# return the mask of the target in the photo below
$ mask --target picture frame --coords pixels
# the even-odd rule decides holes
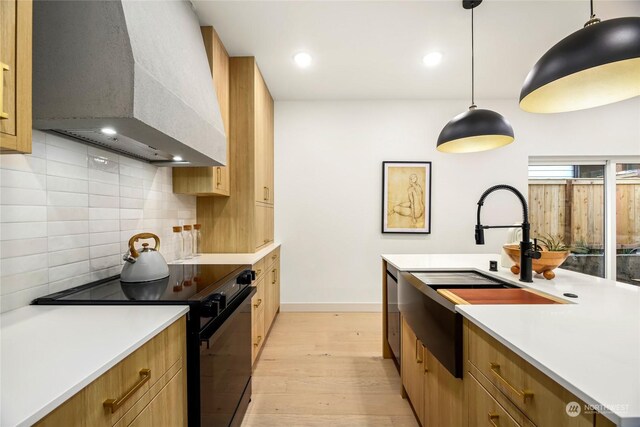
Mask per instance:
[[[382,204],[382,233],[405,234],[431,234],[431,197],[432,163],[428,161],[383,161],[382,166],[383,171]]]

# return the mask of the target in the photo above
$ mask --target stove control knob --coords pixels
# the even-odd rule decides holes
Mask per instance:
[[[211,300],[213,301],[217,304],[218,310],[219,311],[223,311],[226,307],[226,302],[227,304],[226,295],[223,293],[216,293],[212,295]]]
[[[218,303],[213,300],[204,301],[201,307],[202,314],[200,314],[204,317],[216,317],[218,314]]]
[[[247,270],[239,275],[236,283],[243,285],[250,285],[255,278],[255,272],[251,270]]]

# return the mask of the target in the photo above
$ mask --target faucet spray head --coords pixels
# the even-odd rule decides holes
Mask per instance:
[[[478,223],[475,227],[475,240],[477,245],[483,245],[485,244],[484,233],[484,229],[482,225]]]

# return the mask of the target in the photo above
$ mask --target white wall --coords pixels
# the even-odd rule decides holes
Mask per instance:
[[[166,259],[172,259],[174,253],[171,243],[172,226],[182,221],[186,224],[194,224],[196,216],[196,197],[172,194],[171,169],[158,167],[91,147],[63,137],[34,130],[32,155],[0,155],[0,313],[26,305],[34,298],[113,275],[119,274],[128,239],[137,232],[148,231],[158,234],[162,240],[161,251]]]
[[[282,301],[284,305],[329,303],[354,304],[370,303],[377,304],[381,301],[381,253],[455,253],[498,252],[505,238],[505,231],[491,230],[486,232],[486,246],[476,246],[473,235],[478,197],[491,185],[502,183],[514,185],[526,194],[528,157],[547,155],[640,155],[640,100],[636,99],[588,111],[555,115],[534,115],[520,111],[515,101],[480,101],[478,105],[499,111],[512,122],[517,140],[511,145],[495,151],[462,155],[444,154],[436,151],[435,143],[440,130],[448,120],[465,109],[467,101],[377,101],[277,102],[275,119],[276,239],[282,242]],[[381,234],[382,160],[433,161],[432,200],[432,232],[430,236]],[[506,192],[491,195],[483,209],[483,222],[487,224],[513,223],[521,219],[521,211],[514,196]]]

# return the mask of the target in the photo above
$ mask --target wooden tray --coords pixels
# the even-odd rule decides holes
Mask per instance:
[[[499,304],[566,304],[567,302],[553,296],[531,289],[479,289],[439,289],[437,292],[455,304],[466,305]]]

